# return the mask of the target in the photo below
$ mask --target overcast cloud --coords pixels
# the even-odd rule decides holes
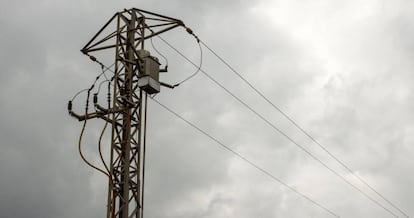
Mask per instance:
[[[77,140],[82,124],[67,115],[66,103],[78,90],[88,87],[100,71],[99,67],[78,51],[115,12],[126,8],[135,7],[160,13],[183,20],[202,39],[267,96],[359,175],[409,215],[414,216],[413,168],[414,164],[414,2],[407,0],[372,0],[356,1],[325,0],[193,1],[188,0],[154,1],[43,0],[37,1],[20,0],[12,1],[0,0],[0,121],[0,218],[34,218],[105,217],[107,179],[84,164],[77,153]],[[170,114],[151,101],[149,107],[145,216],[149,218],[240,218],[255,217],[274,218],[333,217],[327,213],[264,175]],[[393,217],[356,191],[268,126],[203,75],[199,75],[173,90],[163,89],[157,99],[290,185],[343,217]],[[255,94],[205,49],[203,69],[330,166],[399,216],[404,217],[370,191]],[[158,40],[153,40],[157,47],[169,59],[169,74],[161,76],[163,81],[173,83],[181,80],[196,70]],[[164,37],[197,63],[199,56],[198,45],[182,28],[167,33]],[[87,157],[97,161],[96,143],[103,123],[97,121],[88,127],[85,142]],[[83,107],[80,100],[76,108]]]

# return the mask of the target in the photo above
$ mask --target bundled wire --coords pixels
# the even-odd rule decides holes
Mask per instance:
[[[103,74],[106,79],[107,77],[105,73],[107,71],[108,71],[113,64],[109,67],[107,67],[95,59],[95,62],[99,63],[101,67],[102,71],[95,79],[93,83],[90,88],[81,90],[74,95],[71,101],[69,101],[69,107],[71,111],[72,103],[82,92],[87,92],[86,100],[85,105],[85,119],[84,119],[81,131],[78,142],[78,151],[80,155],[82,160],[89,166],[94,169],[104,174],[110,178],[109,169],[103,158],[101,150],[101,141],[103,137],[106,128],[107,122],[100,136],[99,143],[99,151],[101,159],[102,160],[105,167],[105,170],[101,169],[87,160],[87,159],[83,153],[82,148],[82,142],[83,138],[86,128],[88,118],[89,106],[89,101],[91,92],[95,87],[96,84],[99,80]],[[108,90],[110,89],[111,81],[112,80],[107,79],[106,80],[100,83],[98,89],[98,93],[100,90],[101,86],[104,82],[109,81],[108,84]],[[108,102],[110,101],[108,98]],[[108,105],[109,107],[109,102]]]
[[[85,117],[79,139],[78,144],[78,150],[81,157],[84,162],[91,167],[96,170],[104,174],[109,177],[111,176],[108,173],[94,165],[90,162],[87,160],[82,151],[82,141],[84,133],[86,128],[87,120],[88,120],[87,117]],[[88,112],[89,99],[90,95],[90,91],[93,89],[94,85],[92,85],[92,86],[88,91],[86,102],[85,112],[85,116],[87,116]]]
[[[108,125],[108,121],[106,121],[104,126],[101,132],[98,143],[98,148],[99,154],[101,161],[103,164],[105,168],[108,173],[109,174],[110,174],[110,170],[103,157],[102,150],[102,140],[105,132]],[[110,91],[111,81],[107,81],[108,83],[107,101],[107,107],[110,108],[111,96]],[[99,94],[100,88],[99,86],[97,94]],[[106,114],[107,118],[109,119],[109,114]],[[102,84],[101,82],[100,86]],[[106,82],[105,80],[104,82]]]

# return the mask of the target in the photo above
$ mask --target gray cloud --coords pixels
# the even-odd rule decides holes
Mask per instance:
[[[414,194],[412,190],[413,119],[412,112],[414,108],[412,50],[412,3],[405,1],[390,3],[371,1],[361,4],[356,1],[306,3],[302,1],[171,1],[165,4],[158,1],[145,2],[49,1],[26,1],[0,2],[0,65],[2,69],[0,76],[0,139],[0,197],[0,217],[101,217],[105,215],[107,181],[105,177],[94,172],[81,161],[76,146],[81,125],[67,115],[66,103],[76,91],[88,86],[101,69],[79,53],[79,49],[116,10],[133,7],[151,10],[182,19],[205,41],[270,98],[299,122],[334,153],[410,215],[414,213],[410,207]],[[169,114],[151,101],[149,109],[146,197],[146,217],[331,217],[327,213],[266,177],[224,150],[207,138]],[[344,217],[389,217],[389,215],[342,182],[260,121],[201,74],[174,90],[163,89],[157,98],[225,143],[296,188]],[[277,125],[358,186],[363,187],[254,94],[204,49],[204,69]],[[169,58],[170,72],[162,76],[162,80],[173,83],[194,72],[193,67],[181,59],[159,40],[155,40],[156,47]],[[165,37],[197,63],[199,52],[195,41],[182,30],[167,33]],[[97,154],[95,145],[102,123],[94,122],[89,126],[85,142],[86,155],[93,159]],[[77,109],[82,110],[84,95],[76,103]]]

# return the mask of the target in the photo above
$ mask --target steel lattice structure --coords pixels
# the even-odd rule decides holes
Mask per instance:
[[[179,26],[184,26],[182,21],[143,10],[132,8],[115,14],[82,49],[82,53],[89,56],[93,61],[97,61],[93,53],[99,51],[113,51],[115,55],[113,82],[113,98],[111,108],[105,108],[95,102],[95,112],[79,116],[70,110],[70,114],[81,121],[99,117],[112,125],[109,176],[107,218],[127,218],[131,217],[142,218],[143,214],[143,196],[145,156],[145,131],[146,103],[147,93],[154,93],[159,91],[159,86],[152,90],[151,84],[158,82],[159,65],[156,58],[152,57],[144,49],[144,44],[146,40]],[[155,72],[156,76],[151,76],[149,84],[142,84],[143,78]],[[108,29],[115,27],[113,30]]]

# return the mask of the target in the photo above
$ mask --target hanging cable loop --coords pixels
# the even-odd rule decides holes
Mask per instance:
[[[195,72],[181,81],[175,84],[173,87],[176,87],[180,85],[185,82],[186,82],[196,76],[201,70],[203,63],[203,50],[199,39],[193,32],[190,28],[185,27],[187,32],[191,35],[195,37],[196,38],[198,47],[199,47],[200,57],[198,66]]]

